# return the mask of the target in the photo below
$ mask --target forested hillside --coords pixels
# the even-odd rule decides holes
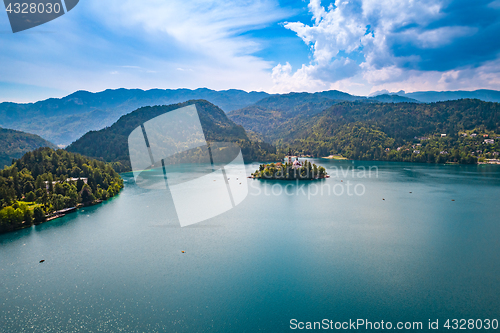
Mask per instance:
[[[352,159],[434,162],[446,162],[475,163],[479,160],[497,158],[500,150],[500,104],[471,100],[460,100],[427,104],[402,103],[391,104],[340,103],[309,119],[302,119],[280,133],[282,141],[306,153],[318,156],[327,156],[331,154],[339,154]]]
[[[20,159],[26,152],[34,150],[41,147],[45,147],[56,148],[56,146],[50,142],[36,135],[9,129],[0,128],[0,169],[7,165],[11,165],[13,159]]]
[[[408,102],[416,103],[417,101],[412,99],[395,95],[383,95],[369,98],[353,96],[336,91],[326,91],[318,93],[292,93],[280,95],[274,95],[263,99],[252,105],[232,112],[228,114],[229,118],[246,129],[262,134],[265,140],[272,142],[282,137],[282,133],[294,129],[296,124],[302,119],[306,119],[318,114],[332,106],[341,103],[345,103],[346,99],[353,103],[360,104]],[[335,97],[343,99],[332,99]]]
[[[236,123],[241,125],[247,130],[253,131],[262,134],[265,140],[269,142],[273,141],[278,137],[276,134],[293,125],[294,119],[313,116],[334,105],[342,101],[323,97],[318,94],[300,93],[290,93],[290,94],[270,96],[261,100],[253,105],[229,113],[228,117]]]
[[[0,233],[30,226],[34,223],[44,222],[47,215],[65,208],[74,207],[80,204],[90,204],[97,200],[105,200],[118,194],[123,186],[123,181],[110,164],[91,159],[62,150],[55,150],[48,148],[40,148],[32,152],[29,152],[9,166],[0,171]]]
[[[145,122],[167,112],[192,104],[196,104],[201,123],[203,127],[205,136],[210,141],[222,141],[238,143],[242,149],[243,154],[246,161],[265,161],[277,159],[275,147],[263,142],[251,142],[243,127],[237,125],[227,117],[225,113],[218,107],[204,100],[195,100],[183,103],[165,106],[144,107],[122,117],[110,127],[97,131],[93,131],[86,134],[67,148],[68,151],[79,153],[86,156],[98,158],[108,162],[119,162],[114,167],[120,171],[130,171],[130,164],[128,146],[128,137],[133,130]]]
[[[322,136],[331,136],[334,129],[340,125],[355,122],[364,122],[378,127],[389,136],[399,139],[410,139],[416,136],[423,136],[436,133],[446,133],[452,136],[458,136],[458,131],[471,130],[477,127],[484,127],[485,130],[494,131],[500,127],[500,103],[483,102],[478,100],[459,100],[427,104],[401,103],[392,104],[386,103],[374,103],[370,104],[355,102],[351,103],[345,102],[331,107],[314,117],[302,120],[293,127],[288,128],[288,133],[282,133],[280,137],[295,137],[304,133]]]
[[[232,112],[230,116],[234,121],[255,132],[262,134],[266,140],[278,146],[279,152],[286,152],[289,146],[301,153],[319,157],[340,154],[353,159],[434,162],[451,162],[470,163],[498,157],[497,153],[500,149],[497,138],[500,132],[500,104],[468,99],[428,104],[418,103],[377,103],[364,101],[338,102],[321,112],[292,112],[288,101],[278,104],[279,98],[273,96],[266,99],[276,101],[270,107],[258,106],[249,107]]]

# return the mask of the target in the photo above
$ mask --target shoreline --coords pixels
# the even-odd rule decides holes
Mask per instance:
[[[59,219],[69,214],[76,213],[80,209],[86,207],[94,206],[108,201],[113,198],[109,198],[109,199],[104,201],[99,199],[91,203],[85,204],[79,204],[75,207],[66,208],[59,211],[57,211],[45,216],[46,221],[40,222],[34,222],[28,226],[24,220],[21,225],[11,230],[0,232],[0,235],[22,230],[26,229]],[[118,195],[114,196],[115,197]]]

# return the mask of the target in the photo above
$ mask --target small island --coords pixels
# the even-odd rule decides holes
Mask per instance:
[[[301,163],[297,157],[291,155],[291,151],[283,163],[279,162],[278,163],[264,164],[260,165],[259,169],[252,174],[250,178],[258,179],[281,180],[314,180],[328,178],[328,176],[325,168],[312,163],[307,160]],[[295,157],[295,159],[292,163],[293,157]]]

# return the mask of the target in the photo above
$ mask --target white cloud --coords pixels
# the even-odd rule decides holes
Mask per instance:
[[[81,1],[75,10],[36,29],[35,33],[1,34],[0,77],[5,82],[24,87],[27,98],[39,99],[41,93],[51,98],[56,90],[60,95],[81,89],[95,91],[111,88],[198,88],[264,90],[272,92],[311,91],[338,89],[357,94],[366,94],[373,90],[411,90],[489,88],[498,89],[500,73],[498,61],[492,61],[469,68],[458,68],[443,72],[414,70],[412,65],[421,61],[421,54],[395,55],[393,45],[403,42],[430,52],[457,39],[476,34],[476,28],[455,25],[443,26],[430,25],[446,17],[442,10],[445,0],[336,0],[333,6],[324,7],[319,0],[311,0],[309,6],[313,23],[285,22],[285,28],[295,32],[311,49],[311,61],[294,68],[288,63],[277,65],[254,55],[263,45],[259,39],[253,38],[246,32],[286,20],[292,13],[281,9],[277,0],[193,0],[189,1],[177,0],[89,0]],[[499,9],[498,0],[490,4],[491,11]],[[32,87],[45,87],[49,90],[42,90]]]
[[[394,54],[394,45],[412,45],[416,49],[432,49],[446,46],[458,38],[472,36],[479,30],[475,27],[453,25],[430,28],[431,24],[446,17],[442,9],[449,3],[442,0],[337,0],[327,8],[323,7],[320,0],[310,0],[309,9],[314,22],[310,25],[299,22],[286,23],[285,28],[293,31],[312,49],[312,61],[293,72],[287,69],[286,77],[293,82],[286,82],[283,78],[277,79],[273,76],[275,91],[285,90],[289,87],[297,86],[304,90],[313,90],[313,87],[339,86],[338,82],[354,81],[359,83],[359,76],[371,92],[389,87],[397,92],[402,88],[410,91],[418,87],[424,90],[439,88],[447,89],[461,85],[466,88],[475,87],[480,81],[486,87],[498,87],[498,74],[489,74],[480,68],[490,68],[491,64],[468,69],[458,68],[453,71],[442,72],[411,69],[422,60],[419,53],[399,55]],[[474,73],[474,81],[469,81],[459,79],[466,73]],[[275,68],[278,72],[283,70],[283,66],[279,65]],[[351,89],[360,89],[351,85]]]
[[[466,36],[470,36],[476,33],[478,29],[471,27],[453,26],[455,27],[444,27],[425,31],[421,32],[416,29],[412,29],[407,33],[409,40],[414,40],[419,47],[423,48],[433,48],[442,46],[450,43],[456,38]]]
[[[320,66],[328,63],[337,55],[339,51],[343,50],[349,53],[357,49],[361,46],[361,40],[366,30],[366,26],[358,16],[360,15],[352,11],[350,2],[337,0],[335,9],[331,8],[327,11],[322,7],[319,0],[311,0],[309,7],[315,21],[315,25],[309,26],[299,22],[285,24],[285,28],[289,29],[293,31],[308,44],[311,44],[313,51],[314,62],[318,63]]]
[[[274,84],[274,86],[271,91],[275,93],[284,93],[292,91],[315,91],[324,90],[327,86],[327,84],[321,80],[315,79],[310,75],[309,70],[310,67],[303,65],[301,69],[292,74],[292,67],[288,62],[284,65],[280,64],[273,68],[272,73],[272,77]]]
[[[211,66],[235,66],[240,67],[240,63],[252,66],[259,65],[253,70],[259,70],[269,67],[270,64],[250,55],[260,49],[260,45],[257,41],[247,37],[242,37],[240,34],[249,30],[259,28],[287,17],[290,13],[279,8],[276,2],[269,0],[251,1],[221,0],[196,0],[192,1],[174,0],[161,0],[139,1],[133,0],[91,0],[92,11],[101,17],[101,21],[106,23],[111,30],[122,30],[127,34],[136,34],[154,43],[163,43],[168,42],[176,45],[181,50],[203,56]]]
[[[408,71],[405,76],[400,78],[400,80],[394,80],[390,82],[383,82],[373,85],[370,92],[385,90],[392,92],[396,92],[404,88],[405,92],[410,92],[431,90],[436,91],[459,90],[494,89],[500,88],[500,60],[494,60],[476,68],[456,69],[443,72],[433,71]]]
[[[172,0],[150,0],[146,1],[126,0],[89,0],[80,3],[74,10],[58,19],[44,25],[43,29],[54,32],[49,34],[4,34],[0,36],[2,47],[0,74],[2,80],[20,84],[28,84],[64,90],[69,93],[80,89],[98,91],[110,88],[191,88],[208,87],[214,89],[238,88],[248,90],[269,90],[272,84],[269,73],[273,64],[252,54],[261,48],[259,40],[243,34],[252,29],[258,29],[280,21],[290,15],[290,11],[282,10],[275,0],[245,1],[196,0],[192,1]]]

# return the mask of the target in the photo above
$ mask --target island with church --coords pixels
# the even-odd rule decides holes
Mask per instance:
[[[265,164],[261,164],[258,170],[251,174],[250,178],[257,179],[282,180],[314,180],[328,178],[328,175],[325,168],[312,163],[306,160],[301,162],[297,156],[292,156],[292,152],[290,150],[287,157],[286,155],[283,162]]]

